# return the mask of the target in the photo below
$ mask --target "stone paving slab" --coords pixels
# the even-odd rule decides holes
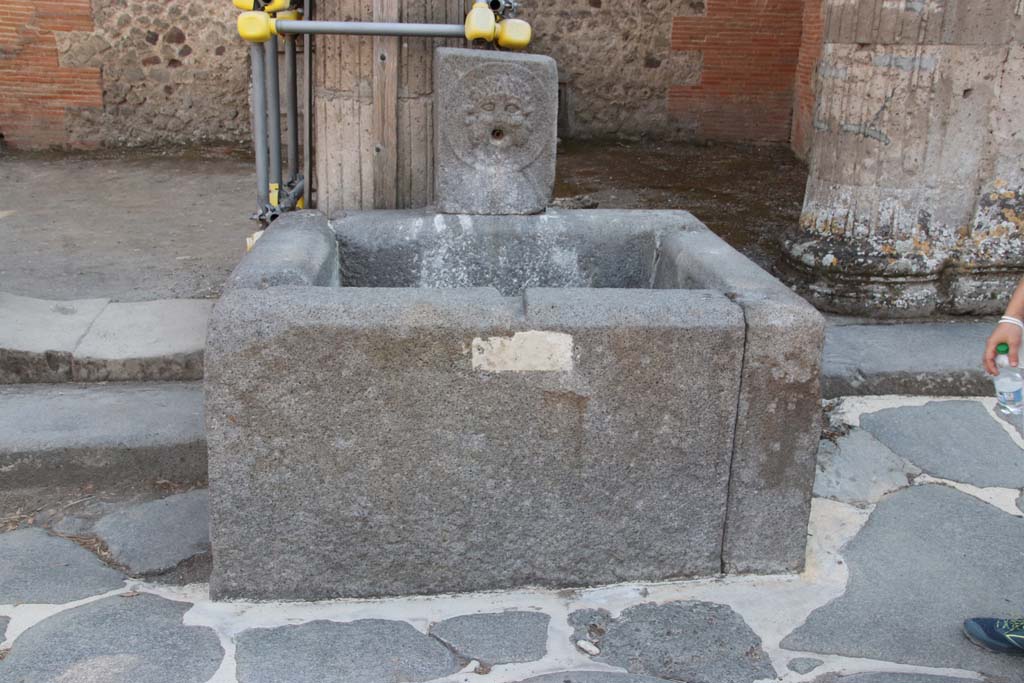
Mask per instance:
[[[214,302],[209,300],[174,299],[133,303],[111,303],[106,299],[54,301],[0,293],[0,377],[0,384],[100,381],[194,380],[202,378],[206,323]]]
[[[515,611],[500,613],[464,615],[446,620],[430,626],[430,634],[439,639],[465,660],[474,660],[489,665],[535,661],[543,658],[547,650],[547,634],[551,616],[538,612]]]
[[[816,496],[856,505],[863,505],[873,503],[886,494],[909,485],[911,477],[920,474],[921,470],[902,459],[864,430],[854,429],[848,434],[839,438],[834,442],[822,440],[818,453],[817,474],[813,490]]]
[[[923,666],[965,669],[1012,681],[1021,679],[1022,663],[1019,659],[991,654],[971,644],[961,633],[962,620],[975,616],[1017,616],[1024,602],[1024,583],[1021,579],[1021,559],[1024,555],[1024,520],[1007,514],[975,498],[941,485],[922,485],[895,492],[878,504],[863,530],[841,551],[851,572],[846,594],[812,613],[806,623],[782,641],[782,647],[796,651],[835,654]]]
[[[206,473],[205,427],[203,419],[203,392],[201,383],[167,383],[133,384],[108,384],[14,385],[0,388],[0,488],[9,488],[123,480],[164,479],[174,481],[194,481],[204,478]]]
[[[110,303],[99,315],[74,352],[74,380],[82,382],[93,381],[194,380],[203,378],[203,362],[207,321],[214,302],[207,300],[160,300],[147,302]]]
[[[67,301],[52,301],[19,296],[0,292],[0,384],[31,382],[66,382],[72,379],[72,353],[108,302],[107,298]]]
[[[606,610],[580,610],[569,615],[570,625],[574,626],[573,641],[589,641],[600,650],[600,654],[592,658],[597,661],[626,669],[630,672],[692,683],[750,683],[756,679],[776,677],[776,673],[768,657],[761,648],[761,640],[738,614],[726,605],[703,602],[683,601],[657,605],[652,603],[635,606],[625,610],[614,620]]]
[[[209,530],[208,491],[196,490],[124,508],[101,518],[94,526],[94,533],[104,541],[113,559],[134,574],[150,574],[165,571],[194,556],[209,551]]]
[[[986,340],[992,329],[991,322],[944,322],[903,324],[830,326],[827,330],[823,365],[822,386],[824,397],[829,398],[847,395],[878,395],[893,394],[916,395],[987,396],[994,392],[991,380],[981,368],[981,354]]]
[[[665,683],[666,679],[654,678],[642,675],[620,673],[577,671],[573,672],[569,671],[539,676],[522,681],[519,683]]]
[[[206,683],[219,667],[225,653],[213,629],[182,625],[182,617],[191,606],[187,603],[169,601],[153,595],[141,594],[133,597],[114,596],[59,613],[42,621],[19,636],[7,657],[0,664],[0,681],[17,683]]]
[[[122,586],[124,578],[119,572],[105,565],[93,554],[69,540],[53,536],[40,529],[27,528],[0,534],[0,604],[40,603],[49,604],[61,604],[103,593]]]
[[[1024,453],[1007,432],[980,403],[972,401],[934,401],[922,406],[909,406],[887,409],[861,416],[861,426],[892,451],[933,476],[982,487],[1024,488]]]
[[[814,683],[968,683],[971,679],[915,674],[888,672],[879,672],[875,673],[866,673],[844,676],[829,674],[816,679]]]
[[[236,640],[237,677],[240,683],[322,683],[326,681],[358,681],[362,683],[393,683],[426,681],[458,672],[461,666],[455,655],[438,640],[422,633],[406,622],[371,619],[342,623],[320,620],[296,626],[248,630],[240,634]]]
[[[788,662],[787,667],[790,670],[800,674],[806,674],[821,666],[824,662],[822,660],[815,658],[808,658],[796,658]]]

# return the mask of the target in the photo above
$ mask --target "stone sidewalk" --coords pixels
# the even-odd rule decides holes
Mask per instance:
[[[210,602],[205,581],[209,566],[205,490],[169,487],[131,492],[66,491],[13,512],[18,497],[0,497],[0,591],[0,680],[23,682],[322,682],[664,683],[670,681],[693,683],[947,683],[982,680],[997,683],[1024,682],[1024,659],[994,656],[970,644],[960,633],[960,621],[970,616],[1020,616],[1024,609],[1020,564],[1024,556],[1024,442],[1015,424],[996,416],[992,399],[853,397],[829,404],[829,439],[822,442],[810,529],[807,570],[799,576],[736,577],[560,591],[528,590],[467,595],[308,603]]]

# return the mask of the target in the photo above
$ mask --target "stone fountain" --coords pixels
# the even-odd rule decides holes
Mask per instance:
[[[687,211],[547,210],[556,171],[557,68],[548,57],[442,47],[435,58],[436,209],[358,212],[329,217],[313,211],[290,212],[273,224],[235,271],[211,318],[206,373],[213,568],[211,591],[216,598],[311,599],[478,591],[526,586],[567,587],[736,573],[794,572],[802,569],[820,416],[819,373],[824,321],[814,309],[717,237]]]

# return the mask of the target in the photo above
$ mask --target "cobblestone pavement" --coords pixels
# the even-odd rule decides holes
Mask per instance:
[[[560,591],[527,590],[465,595],[306,603],[210,602],[204,581],[209,559],[204,490],[124,497],[87,495],[43,507],[0,537],[0,679],[5,682],[269,682],[620,683],[750,683],[779,680],[788,683],[947,683],[972,680],[1006,683],[1024,682],[1024,659],[994,656],[970,644],[959,632],[962,619],[973,616],[1020,616],[1024,609],[1024,514],[1020,507],[1024,439],[1010,421],[996,417],[993,400],[857,396],[829,405],[833,441],[823,442],[809,533],[808,566],[800,576],[734,577]]]

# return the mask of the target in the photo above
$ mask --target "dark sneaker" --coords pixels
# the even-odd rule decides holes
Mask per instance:
[[[995,653],[1024,656],[1024,619],[1014,619],[1008,620],[988,618],[974,618],[964,622],[964,633],[969,640],[980,647]]]

